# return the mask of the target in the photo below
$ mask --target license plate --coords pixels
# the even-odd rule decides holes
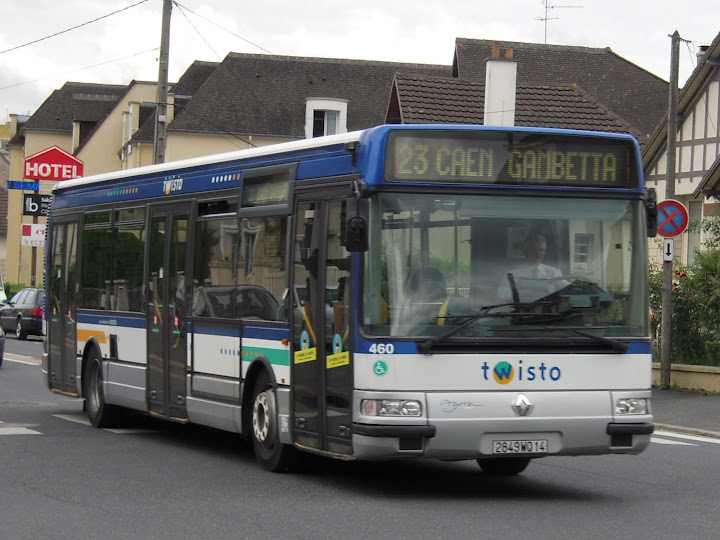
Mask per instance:
[[[493,440],[493,454],[533,454],[548,453],[548,439],[543,439],[541,440]]]

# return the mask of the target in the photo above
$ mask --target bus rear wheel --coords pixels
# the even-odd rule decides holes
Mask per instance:
[[[521,473],[527,468],[531,460],[530,458],[485,458],[483,459],[478,459],[477,461],[482,470],[487,474],[495,476],[513,476]]]
[[[85,399],[86,413],[92,425],[97,428],[102,428],[111,426],[116,418],[116,408],[105,403],[103,388],[102,369],[100,355],[95,348],[89,354],[84,372],[83,383],[83,391]]]
[[[287,470],[289,463],[289,456],[292,449],[280,442],[275,390],[267,373],[261,373],[255,382],[252,399],[251,424],[251,433],[256,460],[265,470],[276,472]]]

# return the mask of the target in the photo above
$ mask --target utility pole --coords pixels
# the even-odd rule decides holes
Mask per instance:
[[[676,153],[677,119],[678,93],[680,36],[677,30],[672,34],[670,80],[667,144],[667,173],[665,199],[670,200],[675,199]],[[666,260],[663,264],[663,282],[662,305],[661,334],[661,355],[660,386],[665,387],[670,386],[671,370],[672,316],[673,268],[673,262]]]
[[[153,163],[164,163],[165,159],[167,124],[168,80],[169,52],[170,32],[170,24],[172,5],[172,0],[163,0],[161,39],[159,58],[159,68],[156,99],[155,131],[154,138],[154,158]]]

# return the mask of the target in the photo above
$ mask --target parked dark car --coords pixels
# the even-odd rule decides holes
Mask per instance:
[[[43,335],[42,323],[44,300],[45,294],[43,290],[35,287],[29,287],[21,290],[10,299],[9,302],[0,307],[0,325],[5,332],[14,332],[17,338],[21,340],[26,339],[28,335]]]

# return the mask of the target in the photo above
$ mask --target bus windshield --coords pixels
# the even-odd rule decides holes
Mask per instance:
[[[515,340],[519,337],[562,337],[586,335],[614,338],[647,336],[648,330],[645,230],[642,200],[544,197],[533,194],[520,196],[393,193],[374,194],[371,204],[370,249],[365,255],[362,324],[364,334],[375,337],[404,338],[452,335],[449,340]]]

